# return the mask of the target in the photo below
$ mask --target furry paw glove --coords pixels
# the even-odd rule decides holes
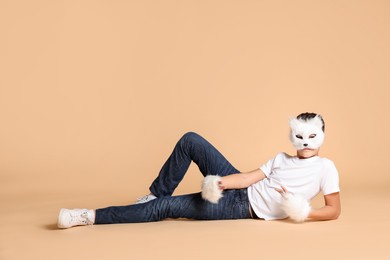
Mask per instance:
[[[222,193],[222,189],[220,189],[219,184],[221,177],[219,176],[213,175],[209,175],[204,178],[204,179],[202,183],[202,193],[201,191],[202,198],[212,203],[216,204],[218,203],[219,199],[223,197]]]
[[[307,217],[308,217],[311,210],[311,208],[310,204],[304,197],[288,192],[283,194],[282,199],[281,206],[283,211],[292,219],[297,222],[304,222]]]

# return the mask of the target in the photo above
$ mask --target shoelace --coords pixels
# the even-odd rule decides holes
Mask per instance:
[[[75,215],[71,214],[71,221],[74,222],[81,224],[92,225],[93,223],[88,217],[88,213],[87,211],[83,211],[80,215],[76,213]]]

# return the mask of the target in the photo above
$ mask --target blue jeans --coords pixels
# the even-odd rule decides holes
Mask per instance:
[[[136,204],[125,206],[113,206],[96,210],[96,215],[95,224],[134,223],[159,221],[168,218],[183,218],[203,220],[244,219],[251,218],[249,201],[247,193],[247,189],[233,189],[224,191],[223,196],[217,204],[213,204],[205,200],[201,197],[201,193],[197,193],[178,196],[172,196],[174,191],[186,173],[192,161],[197,164],[203,176],[210,175],[214,175],[225,176],[230,174],[239,173],[239,171],[231,165],[219,151],[201,136],[192,132],[188,132],[177,143],[172,153],[161,169],[159,174],[150,187],[150,191],[159,198],[143,204]]]

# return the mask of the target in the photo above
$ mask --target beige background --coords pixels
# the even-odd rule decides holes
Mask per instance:
[[[388,213],[390,175],[388,168],[390,97],[390,1],[90,1],[0,1],[0,259],[82,259],[208,259],[212,257],[254,259],[258,257],[317,259],[388,259],[390,254],[385,245],[375,241],[386,241],[390,229]],[[195,131],[207,138],[241,171],[255,169],[279,151],[295,153],[288,139],[288,118],[307,111],[321,113],[326,121],[326,141],[320,155],[333,159],[339,169],[343,200],[343,214],[339,220],[295,225],[287,221],[262,222],[249,220],[208,222],[188,221],[166,221],[158,223],[99,226],[58,231],[54,226],[60,207],[83,207],[94,208],[117,204],[127,204],[144,194],[181,135],[188,131]],[[198,192],[201,178],[195,166],[191,166],[189,173],[175,194]],[[313,203],[321,207],[321,197]]]

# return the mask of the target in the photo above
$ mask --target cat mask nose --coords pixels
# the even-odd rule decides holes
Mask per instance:
[[[303,146],[307,147],[309,145],[306,143],[304,143]]]

